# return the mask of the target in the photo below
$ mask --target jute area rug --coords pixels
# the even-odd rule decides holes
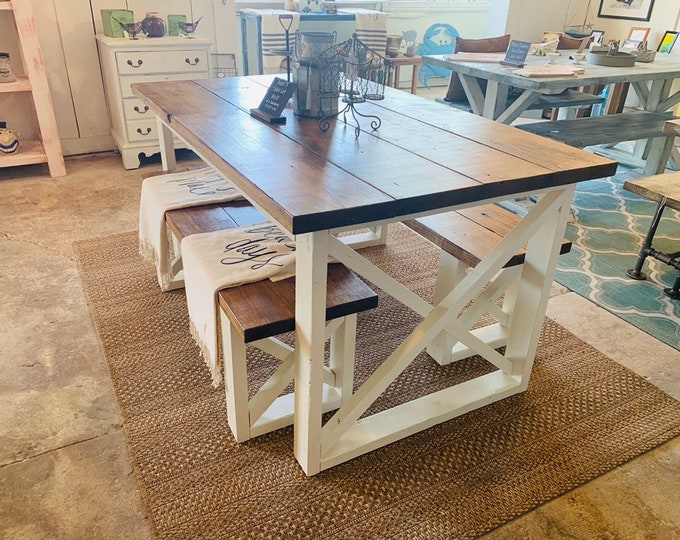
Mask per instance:
[[[680,404],[647,382],[590,347],[551,320],[546,320],[529,389],[525,392],[444,423],[308,479],[294,460],[291,427],[237,445],[227,426],[223,388],[213,389],[206,369],[189,334],[184,291],[160,293],[153,268],[139,259],[135,232],[80,242],[75,245],[84,283],[124,421],[124,427],[142,496],[158,538],[367,539],[371,538],[436,539],[474,538],[680,434]],[[414,314],[383,294],[379,308],[359,318],[356,382],[361,383],[418,319]],[[388,246],[367,250],[371,258],[427,299],[431,293],[436,265],[435,250],[400,225],[391,229]],[[478,356],[442,369],[424,354],[392,384],[372,409],[379,410],[490,370]],[[273,365],[263,354],[248,359],[254,388]]]

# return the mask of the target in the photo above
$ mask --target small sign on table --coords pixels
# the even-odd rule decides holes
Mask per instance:
[[[512,40],[507,51],[505,58],[500,63],[500,64],[513,67],[521,68],[525,66],[528,53],[530,49],[531,43],[526,41]]]
[[[286,117],[280,115],[293,94],[296,84],[277,77],[271,85],[262,101],[258,107],[250,109],[250,114],[270,123],[283,124],[286,122]]]

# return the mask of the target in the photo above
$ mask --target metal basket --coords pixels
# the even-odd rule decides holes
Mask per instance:
[[[213,78],[221,78],[238,76],[238,70],[236,62],[235,54],[227,53],[225,54],[212,54],[211,57],[212,65],[211,74]]]

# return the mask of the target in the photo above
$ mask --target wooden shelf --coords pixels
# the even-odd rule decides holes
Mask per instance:
[[[0,95],[12,92],[28,92],[31,97],[39,131],[38,140],[21,140],[17,152],[10,154],[0,154],[0,168],[47,162],[51,176],[56,177],[65,175],[66,171],[54,110],[30,2],[25,0],[16,3],[0,0],[0,11],[11,11],[13,18],[26,75],[11,83],[0,83]]]
[[[30,92],[32,88],[30,82],[27,78],[17,78],[17,81],[8,83],[0,83],[0,93],[17,92]]]
[[[16,152],[9,154],[0,153],[0,168],[12,167],[21,165],[47,163],[48,159],[42,144],[39,140],[20,140],[19,148]]]

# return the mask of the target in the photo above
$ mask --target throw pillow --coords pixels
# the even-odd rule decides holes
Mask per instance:
[[[581,46],[582,39],[570,37],[568,36],[560,35],[557,46],[558,50],[576,50]],[[591,35],[588,39],[587,37],[586,48],[592,42],[593,38]]]
[[[456,38],[455,52],[499,53],[507,51],[510,41],[510,34],[502,36],[489,38],[473,39]],[[444,100],[453,102],[468,101],[457,73],[452,72],[450,78],[448,89]],[[485,89],[485,81],[481,81],[483,92]]]

